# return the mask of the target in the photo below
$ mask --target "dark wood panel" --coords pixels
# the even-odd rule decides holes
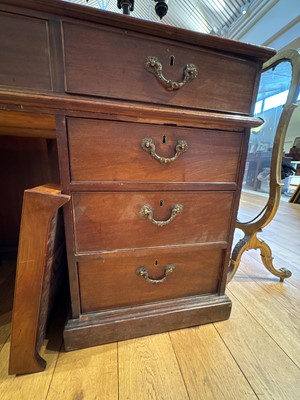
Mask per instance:
[[[119,252],[117,256],[109,253],[101,253],[96,261],[83,261],[78,262],[82,312],[90,312],[104,309],[135,305],[181,297],[217,293],[218,279],[224,256],[224,250],[201,250],[195,247],[182,247],[163,249],[159,248],[147,250],[123,252]],[[142,267],[147,269],[150,279],[161,279],[164,275],[164,270],[167,265],[174,265],[174,270],[168,274],[165,281],[161,283],[153,283],[146,281],[143,277],[138,275],[137,270]]]
[[[12,88],[24,88],[38,90],[52,90],[49,57],[48,29],[47,21],[45,20],[0,12],[0,50],[1,54],[0,73],[0,86]]]
[[[243,134],[237,133],[199,129],[191,129],[143,124],[135,124],[86,119],[68,119],[68,124],[71,176],[71,181],[118,181],[141,182],[236,182]],[[152,157],[150,153],[144,150],[141,145],[144,138],[151,138],[155,146],[155,152],[161,157],[172,158],[176,153],[176,146],[179,140],[184,140],[187,144],[187,150],[179,155],[177,159],[169,163],[163,163]]]
[[[24,190],[48,182],[59,182],[58,171],[56,141],[39,138],[17,137],[0,136],[0,176],[3,187],[0,198],[0,219],[1,223],[0,236],[0,249],[17,247],[20,223],[23,194]]]
[[[105,250],[111,250],[121,248],[135,248],[181,244],[199,243],[215,241],[226,241],[228,235],[234,192],[148,192],[126,193],[106,193],[73,193],[73,201],[75,225],[75,234],[78,252]],[[158,226],[140,214],[141,208],[145,205],[150,205],[153,210],[153,218],[157,220],[167,220],[171,214],[171,210],[175,204],[180,204],[184,207],[182,213],[177,215],[174,220],[165,226]]]
[[[202,48],[188,47],[169,41],[161,41],[154,37],[138,35],[126,30],[108,29],[64,22],[63,26],[66,78],[66,90],[70,93],[92,95],[118,99],[124,99],[202,109],[218,110],[249,114],[252,102],[254,87],[258,70],[257,63],[228,56],[223,53],[210,51]],[[184,68],[189,64],[195,64],[198,69],[198,77],[178,90],[168,91],[154,75],[146,70],[145,65],[147,56],[154,56],[158,58],[163,67],[163,73],[166,78],[176,82],[182,81]],[[175,58],[174,65],[170,65],[170,56]],[[223,76],[220,84],[220,76]]]

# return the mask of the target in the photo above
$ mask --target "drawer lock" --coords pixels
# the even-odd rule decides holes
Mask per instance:
[[[168,264],[164,269],[164,275],[160,278],[156,279],[149,277],[149,275],[148,271],[146,267],[141,267],[136,270],[136,272],[139,276],[144,277],[144,278],[147,282],[155,284],[162,283],[167,279],[168,274],[169,274],[174,271],[175,267],[174,265],[170,264]]]
[[[154,142],[152,138],[144,138],[141,143],[141,147],[146,151],[150,153],[153,158],[159,161],[163,164],[166,164],[172,162],[177,159],[180,155],[188,150],[188,145],[186,141],[184,140],[178,140],[176,145],[175,148],[175,155],[172,157],[168,158],[159,156],[156,152],[156,147]]]
[[[142,216],[149,219],[152,223],[160,227],[164,226],[168,224],[173,221],[176,217],[177,216],[182,213],[183,209],[183,205],[179,204],[175,204],[172,208],[170,217],[166,220],[162,221],[155,220],[153,216],[153,210],[151,206],[147,204],[148,205],[143,205],[140,211],[141,216]]]
[[[198,73],[197,67],[193,64],[187,64],[183,72],[183,78],[182,82],[175,82],[171,80],[164,77],[162,71],[162,65],[159,61],[157,57],[151,56],[147,56],[145,66],[148,71],[155,75],[160,82],[164,85],[166,89],[170,91],[179,89],[187,83],[190,82],[197,77]]]

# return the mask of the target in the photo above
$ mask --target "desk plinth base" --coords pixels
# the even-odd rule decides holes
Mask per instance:
[[[77,319],[70,319],[65,326],[64,335],[65,350],[68,351],[123,340],[194,326],[224,320],[229,318],[232,304],[227,295],[218,296],[216,295],[209,295],[207,296],[197,296],[189,298],[167,301],[121,309],[105,311],[83,315]]]

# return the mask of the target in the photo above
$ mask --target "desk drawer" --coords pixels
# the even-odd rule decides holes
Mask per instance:
[[[236,182],[243,134],[239,132],[216,131],[212,130],[162,126],[145,124],[86,119],[79,119],[68,118],[68,124],[69,150],[72,181],[106,181],[155,182]],[[171,158],[179,156],[173,161],[165,163],[152,156],[150,152],[153,147],[146,147],[150,138],[155,148],[155,154],[159,157]],[[184,143],[185,148],[180,144]]]
[[[73,200],[75,227],[76,248],[77,252],[82,252],[159,246],[224,241],[228,241],[228,234],[230,227],[231,216],[234,193],[230,192],[140,192],[134,193],[124,192],[120,193],[108,192],[101,193],[73,193]]]
[[[82,313],[126,306],[143,304],[151,302],[196,295],[208,294],[217,292],[222,265],[224,261],[225,250],[220,248],[209,249],[203,250],[195,245],[187,247],[177,247],[165,249],[151,249],[135,251],[125,251],[109,253],[99,253],[96,260],[82,259],[78,264],[81,304]],[[159,283],[154,283],[148,280],[162,280],[164,276],[165,280]]]
[[[63,22],[63,27],[66,77],[66,91],[70,93],[90,95],[116,99],[123,99],[176,106],[249,114],[258,70],[258,64],[252,61],[238,58],[219,51],[214,51],[175,42],[119,29]],[[156,76],[145,68],[146,60],[148,56],[155,56],[162,65],[162,74],[168,80],[179,82],[183,81],[184,70],[188,64],[194,64],[198,71],[197,77],[179,89],[171,91],[165,88]]]

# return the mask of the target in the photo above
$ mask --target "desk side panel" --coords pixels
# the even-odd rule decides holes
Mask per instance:
[[[50,54],[48,28],[48,22],[42,19],[4,12],[0,12],[0,52],[1,56],[0,71],[0,88],[22,89],[41,90],[52,91],[50,60]]]

